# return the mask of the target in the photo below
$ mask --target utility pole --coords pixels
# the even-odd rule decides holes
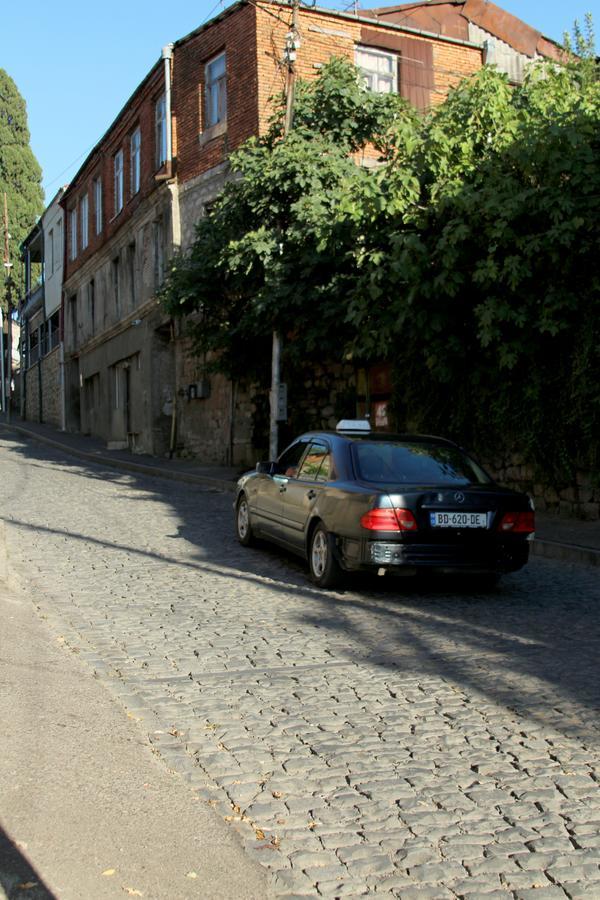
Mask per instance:
[[[4,346],[4,340],[2,340],[2,408],[6,415],[6,421],[10,422],[10,399],[12,371],[12,300],[11,291],[12,283],[9,240],[7,195],[4,191],[4,261],[7,309],[6,313],[7,319],[7,347]],[[5,375],[8,368],[8,383]]]
[[[296,57],[300,42],[298,23],[299,0],[293,0],[292,13],[292,22],[290,30],[286,36],[286,43],[284,53],[284,59],[286,66],[285,98],[286,102],[283,133],[284,138],[290,133],[293,123],[293,115],[296,77]],[[280,372],[281,348],[281,335],[274,329],[272,337],[272,358],[270,404],[270,425],[269,460],[275,460],[278,454],[278,414],[281,379]]]

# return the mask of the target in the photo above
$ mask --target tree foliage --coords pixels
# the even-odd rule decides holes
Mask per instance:
[[[0,215],[3,222],[4,210],[4,193],[7,199],[11,260],[14,265],[18,252],[19,245],[26,236],[43,210],[43,194],[41,186],[41,169],[31,149],[25,102],[12,78],[4,70],[0,68]],[[5,232],[2,227],[2,240]]]
[[[163,300],[172,313],[202,312],[198,335],[201,348],[216,351],[219,364],[232,373],[257,370],[255,363],[268,363],[267,342],[273,327],[287,334],[287,364],[295,358],[389,360],[395,367],[395,405],[399,426],[442,430],[481,449],[518,444],[544,471],[566,479],[575,466],[597,466],[600,440],[600,255],[598,220],[600,197],[600,79],[589,36],[575,36],[580,56],[565,54],[565,63],[532,66],[523,85],[515,87],[490,66],[464,82],[430,115],[421,119],[399,99],[364,91],[354,67],[335,59],[300,93],[293,132],[284,139],[276,122],[265,139],[252,140],[231,157],[234,179],[209,216],[201,221],[190,256],[177,260]],[[381,164],[372,168],[355,164],[368,146],[378,149]]]

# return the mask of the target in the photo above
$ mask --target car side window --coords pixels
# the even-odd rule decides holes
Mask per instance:
[[[308,450],[298,473],[298,478],[313,481],[324,481],[328,480],[330,467],[330,454],[326,445],[318,443],[312,443]]]
[[[308,443],[307,441],[298,441],[286,450],[279,458],[277,464],[277,469],[278,473],[287,477],[297,477],[298,467]]]

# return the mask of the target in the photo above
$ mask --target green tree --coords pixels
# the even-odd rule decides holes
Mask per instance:
[[[251,141],[232,157],[233,180],[209,217],[201,222],[190,256],[177,260],[163,299],[172,314],[199,311],[198,347],[216,352],[217,362],[233,374],[251,373],[257,359],[269,367],[268,337],[274,327],[286,336],[287,365],[300,358],[390,361],[396,370],[396,413],[399,427],[445,432],[483,452],[516,446],[556,481],[572,479],[576,467],[598,468],[600,449],[600,251],[598,227],[600,192],[600,84],[596,57],[588,51],[579,56],[566,52],[564,64],[533,65],[523,85],[512,87],[505,76],[489,66],[459,85],[442,105],[422,119],[396,98],[376,96],[362,89],[357,71],[345,61],[333,61],[317,79],[300,89],[294,132],[284,139],[276,123],[264,139]],[[380,165],[369,169],[356,164],[356,156],[370,143],[380,152]],[[575,36],[580,51],[585,39]]]
[[[275,118],[265,138],[252,139],[230,157],[232,179],[207,217],[198,222],[196,239],[188,255],[175,260],[162,300],[172,314],[202,313],[194,334],[199,351],[216,351],[215,363],[235,375],[253,373],[269,364],[268,344],[273,327],[293,339],[285,341],[286,361],[338,354],[352,340],[345,327],[345,308],[365,239],[361,231],[368,219],[385,208],[403,206],[415,199],[418,182],[409,178],[393,195],[383,189],[379,170],[358,166],[352,156],[371,144],[384,160],[394,158],[397,135],[416,130],[416,115],[399,96],[369,93],[362,85],[356,68],[343,59],[332,59],[313,82],[299,85],[292,133],[282,136],[281,116]]]
[[[398,346],[403,378],[396,405],[400,420],[411,427],[442,430],[484,450],[517,445],[547,473],[570,479],[577,467],[598,467],[600,423],[600,285],[598,219],[600,196],[600,84],[596,62],[589,57],[533,68],[522,87],[510,88],[502,75],[487,68],[462,85],[425,125],[415,165],[421,175],[420,207],[371,232],[376,242],[365,249],[369,261],[357,284],[351,313],[358,342],[366,332],[373,335],[371,351],[378,345],[392,361]]]
[[[43,210],[43,192],[41,186],[41,169],[31,149],[25,102],[12,78],[4,70],[0,68],[0,211],[3,222],[4,210],[4,193],[7,198],[9,233],[11,237],[10,246],[11,261],[15,266],[19,245],[26,236]],[[7,278],[4,271],[4,284]]]

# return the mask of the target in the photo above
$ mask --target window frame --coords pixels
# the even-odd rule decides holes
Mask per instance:
[[[141,185],[141,129],[139,124],[130,135],[130,196],[134,196],[140,191]]]
[[[155,113],[154,117],[155,129],[155,167],[157,170],[163,167],[167,161],[167,133],[166,110],[166,94],[163,92],[155,102]]]
[[[54,274],[55,268],[55,239],[54,228],[50,228],[48,234],[48,245],[50,252],[50,275]]]
[[[204,63],[204,131],[227,122],[227,52],[223,50]],[[215,77],[209,77],[211,68],[223,59],[223,72]],[[215,97],[217,106],[213,109]]]
[[[123,149],[121,148],[113,155],[113,178],[114,194],[113,198],[114,202],[114,217],[117,217],[124,208],[124,158]]]
[[[306,451],[298,467],[297,475],[295,477],[299,480],[320,483],[329,481],[332,468],[331,464],[329,465],[326,477],[321,477],[321,471],[326,460],[331,463],[331,449],[323,440],[315,440],[310,442]],[[311,456],[313,450],[323,451],[318,467],[314,473],[306,473],[303,470],[308,458]]]
[[[361,44],[356,44],[355,49],[354,60],[355,64],[360,71],[363,83],[367,90],[377,93],[398,93],[399,89],[398,67],[399,63],[399,57],[397,53]],[[392,86],[390,91],[381,91],[378,87],[374,87],[366,83],[367,77],[381,78],[387,80],[388,77],[376,70],[366,68],[359,60],[359,54],[366,54],[381,59],[389,59],[391,63],[391,84]]]
[[[78,254],[78,223],[77,206],[73,206],[69,211],[69,233],[70,237],[69,258],[72,262],[76,259]]]
[[[89,242],[89,202],[88,193],[86,192],[80,199],[79,205],[80,207],[80,221],[81,243],[81,251],[87,249]]]
[[[102,176],[98,175],[93,182],[94,189],[95,217],[95,231],[96,235],[101,235],[103,228],[103,211],[102,207],[103,201]]]

